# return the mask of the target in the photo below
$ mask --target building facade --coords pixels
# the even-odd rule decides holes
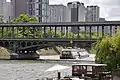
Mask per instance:
[[[26,3],[26,13],[30,15],[31,16],[35,16],[35,12],[36,8],[35,9],[36,2],[35,1],[37,0],[26,0],[25,5]]]
[[[11,2],[13,6],[13,14],[15,19],[17,17],[21,14],[29,14],[31,16],[35,16],[35,3],[36,5],[35,1],[37,0],[11,0]]]
[[[11,2],[5,2],[4,7],[4,22],[8,23],[12,21],[13,19],[13,14]]]
[[[49,9],[48,22],[65,22],[65,14],[66,6],[65,6],[61,4],[59,5],[49,5]]]
[[[85,22],[85,8],[84,3],[81,3],[77,1],[72,1],[74,2],[68,2],[66,10],[66,22]],[[68,29],[72,31],[70,32],[76,33],[78,29],[75,27],[70,28],[72,29]]]
[[[13,16],[14,18],[18,17],[20,14],[27,13],[27,9],[26,0],[11,0],[11,4],[13,7],[12,6]]]
[[[85,22],[85,8],[84,3],[81,3],[77,1],[73,1],[75,2],[68,2],[66,10],[66,22]]]
[[[4,15],[4,6],[5,0],[0,0],[0,23],[4,22],[3,21]]]
[[[86,11],[86,15],[85,19],[86,17],[86,22],[99,22],[99,11],[100,13],[99,8],[98,6],[92,6],[94,5],[90,6],[87,6]],[[92,27],[91,30],[93,32],[97,32],[97,27]],[[88,31],[91,29],[87,28]]]
[[[99,20],[99,11],[100,13],[99,8],[98,6],[87,6],[86,11],[86,22],[98,22]]]
[[[0,0],[0,23],[4,23],[3,22],[5,23],[10,22],[13,18],[13,16],[12,13],[13,15],[12,10],[11,2],[7,2],[6,0]]]
[[[49,12],[48,14],[49,8],[49,0],[35,0],[36,3],[35,6],[36,11],[35,9],[35,14],[39,21],[40,22],[48,22],[48,16]]]
[[[31,16],[36,16],[36,17],[39,21],[40,22],[47,22],[48,14],[49,0],[11,0],[12,6],[13,4],[13,10],[12,8],[13,12],[14,18],[18,17],[19,15],[25,13],[25,14],[29,14]]]

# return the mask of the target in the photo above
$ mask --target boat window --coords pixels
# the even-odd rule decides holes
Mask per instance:
[[[86,52],[79,52],[80,55],[88,55],[88,53]]]
[[[78,54],[78,52],[71,52],[73,56],[77,56]]]
[[[61,54],[70,54],[70,52],[65,51]]]

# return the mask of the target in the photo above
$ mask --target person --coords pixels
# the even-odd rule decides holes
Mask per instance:
[[[58,72],[58,80],[60,80],[61,76],[61,74],[62,73]]]

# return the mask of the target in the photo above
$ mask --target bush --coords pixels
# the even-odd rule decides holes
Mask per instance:
[[[96,63],[104,63],[108,65],[108,69],[116,69],[120,68],[120,32],[119,30],[116,34],[111,37],[109,36],[105,36],[104,39],[103,37],[101,41],[97,41],[97,42],[93,44],[91,52],[96,54],[96,58],[95,56],[96,60]]]

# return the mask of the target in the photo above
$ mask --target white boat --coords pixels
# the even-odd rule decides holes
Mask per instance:
[[[72,48],[68,48],[66,49],[62,49],[62,53],[60,55],[60,59],[79,59],[87,57],[89,57],[89,53],[84,49],[76,48],[77,49]]]

